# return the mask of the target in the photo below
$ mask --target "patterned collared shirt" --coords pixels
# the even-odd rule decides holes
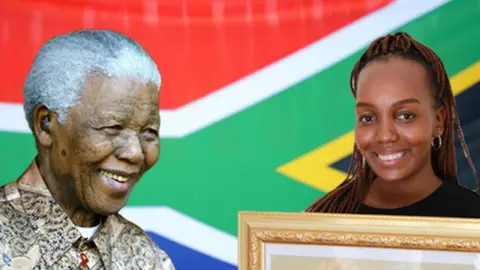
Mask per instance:
[[[64,211],[54,200],[47,188],[34,161],[19,179],[4,186],[0,187],[0,270],[10,269],[14,270],[45,269],[87,269],[96,270],[143,269],[173,270],[175,269],[168,255],[158,247],[144,231],[118,214],[107,217],[98,229],[90,242],[84,241],[80,233]]]

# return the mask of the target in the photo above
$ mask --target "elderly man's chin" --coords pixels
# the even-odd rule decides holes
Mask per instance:
[[[89,211],[90,211],[96,215],[107,217],[111,215],[117,214],[121,209],[125,207],[128,199],[128,197],[125,197],[124,200],[111,200],[104,203],[100,202],[94,198],[93,197],[91,202],[87,201],[86,203]]]
[[[117,213],[125,206],[132,191],[138,179],[129,179],[128,181],[120,182],[110,175],[110,177],[96,170],[91,179],[92,181],[88,181],[91,186],[85,190],[86,194],[80,195],[85,198],[86,202],[85,202],[90,211],[103,216],[106,216]]]
[[[92,195],[94,196],[85,195],[85,203],[88,210],[97,215],[104,216],[109,216],[118,213],[122,208],[126,206],[130,193],[129,192],[122,197],[115,197],[110,194],[98,194],[97,192]]]

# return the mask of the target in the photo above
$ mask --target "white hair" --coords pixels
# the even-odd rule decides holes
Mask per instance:
[[[156,64],[142,46],[132,39],[122,34],[107,30],[81,30],[53,37],[42,46],[35,59],[28,74],[23,88],[25,117],[33,132],[33,111],[37,105],[42,104],[49,109],[58,113],[60,123],[64,123],[68,116],[68,110],[80,101],[87,76],[91,74],[98,74],[110,77],[119,76],[127,76],[145,83],[152,82],[160,89],[161,83],[161,77]]]

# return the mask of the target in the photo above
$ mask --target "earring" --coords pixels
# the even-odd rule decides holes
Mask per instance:
[[[437,151],[441,148],[442,144],[442,140],[441,136],[437,136],[433,138],[431,144],[433,149]],[[436,140],[434,139],[438,139],[438,143],[435,143]]]
[[[49,116],[44,117],[41,121],[41,129],[46,132],[49,133],[50,133],[49,127],[50,121]]]
[[[362,156],[362,168],[365,169],[365,158],[366,157]]]

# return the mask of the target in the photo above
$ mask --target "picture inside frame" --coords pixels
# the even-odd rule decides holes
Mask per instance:
[[[433,250],[396,249],[364,247],[335,246],[315,245],[287,244],[273,243],[265,243],[265,270],[292,270],[296,269],[307,270],[414,270],[476,270],[480,269],[480,253],[466,252],[437,251]]]

